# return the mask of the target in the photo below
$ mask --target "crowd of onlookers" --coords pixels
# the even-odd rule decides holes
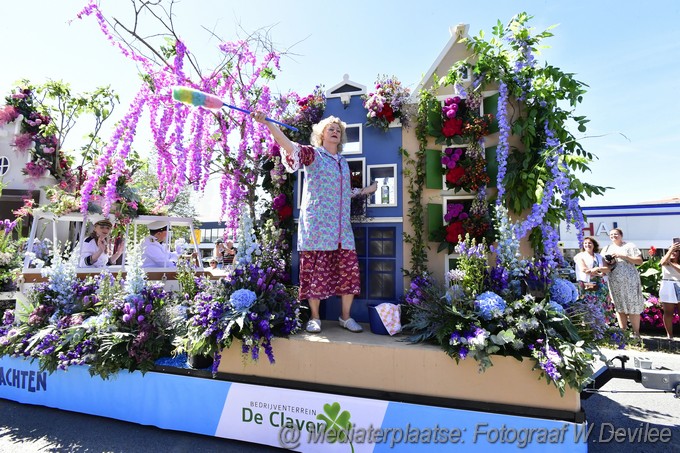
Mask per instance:
[[[634,337],[639,338],[641,314],[644,310],[644,299],[640,277],[637,266],[643,263],[641,251],[633,243],[624,241],[622,229],[614,228],[609,233],[610,243],[600,250],[597,240],[592,237],[586,237],[583,241],[582,251],[574,257],[576,276],[582,291],[596,291],[602,285],[606,285],[608,291],[603,293],[603,303],[613,302],[619,325],[624,331],[630,324]],[[678,308],[680,297],[680,238],[674,238],[672,243],[659,263],[662,271],[660,286],[658,292],[663,308],[663,322],[668,339],[673,338],[673,317]]]

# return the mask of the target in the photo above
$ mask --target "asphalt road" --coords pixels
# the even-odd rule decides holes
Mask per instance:
[[[675,453],[680,452],[680,400],[670,393],[662,393],[646,388],[633,380],[613,379],[601,388],[600,392],[583,401],[583,406],[589,424],[593,426],[589,441],[589,453],[650,453],[654,452]],[[660,352],[627,350],[623,351],[604,351],[608,358],[623,354],[629,357],[627,368],[633,367],[635,357],[650,359],[654,369],[663,367],[680,373],[680,354],[672,354]],[[653,438],[653,427],[671,435],[667,442],[661,442]],[[632,436],[633,442],[628,441],[628,436]]]
[[[37,406],[24,405],[0,399],[0,452],[178,452],[272,452],[284,450],[253,444],[166,430],[104,418],[63,411]],[[599,453],[680,452],[680,401],[671,394],[654,392],[631,380],[614,379],[601,388],[602,392],[592,396],[583,403],[589,425],[593,427],[589,439],[589,451]],[[663,367],[680,372],[680,354],[629,350],[625,351],[606,351],[607,356],[612,357],[622,353],[631,357],[628,366],[632,368],[634,356],[651,359],[653,368]],[[652,427],[669,433],[668,440],[664,442],[650,442]]]

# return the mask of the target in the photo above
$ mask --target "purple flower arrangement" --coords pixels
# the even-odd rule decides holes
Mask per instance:
[[[216,373],[219,367],[222,350],[230,347],[234,340],[240,340],[242,353],[249,356],[254,360],[258,360],[261,347],[271,364],[275,362],[272,344],[273,337],[286,337],[298,331],[301,327],[300,314],[300,306],[294,294],[279,281],[279,271],[271,267],[264,269],[255,264],[238,266],[224,280],[207,283],[195,297],[186,323],[187,333],[182,342],[181,351],[193,355],[205,355],[214,357],[212,372]]]
[[[563,392],[567,386],[580,390],[592,372],[589,366],[595,354],[595,344],[609,342],[611,331],[601,310],[597,311],[597,304],[579,299],[577,290],[571,282],[558,278],[553,280],[550,296],[537,298],[528,292],[530,276],[535,274],[537,282],[543,278],[540,265],[523,266],[523,272],[509,271],[503,267],[489,267],[486,260],[487,248],[484,243],[478,244],[468,238],[459,244],[456,269],[449,272],[448,288],[440,286],[427,275],[414,278],[406,293],[409,321],[404,327],[411,342],[431,342],[440,345],[448,355],[457,361],[471,358],[478,362],[480,372],[492,365],[494,355],[512,356],[517,358],[530,357],[536,362],[536,367],[547,380]],[[460,286],[463,290],[452,293]]]
[[[322,120],[326,105],[326,97],[324,91],[323,86],[319,85],[308,95],[303,97],[294,94],[289,101],[292,106],[282,120],[287,124],[295,126],[299,131],[293,131],[289,129],[284,129],[284,134],[293,141],[302,144],[309,144],[313,126]]]

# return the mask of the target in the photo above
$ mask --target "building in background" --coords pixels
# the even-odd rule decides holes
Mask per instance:
[[[586,227],[583,235],[595,237],[601,247],[610,243],[609,232],[612,228],[620,228],[623,232],[624,241],[631,242],[641,249],[644,258],[648,258],[648,251],[652,246],[661,251],[668,249],[673,239],[680,236],[680,197],[632,205],[622,205],[587,207],[582,208],[586,221]],[[566,257],[571,257],[578,252],[580,245],[577,239],[577,233],[572,225],[568,230],[567,225],[563,220],[560,225],[560,233],[561,243]]]

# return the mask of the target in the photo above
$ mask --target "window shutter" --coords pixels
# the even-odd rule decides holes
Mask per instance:
[[[443,208],[442,204],[438,204],[428,203],[427,208],[428,239],[431,241],[436,240],[432,237],[434,232],[438,231],[443,225]]]
[[[497,146],[493,146],[491,147],[485,148],[486,170],[489,177],[489,182],[486,187],[496,187],[498,171],[497,150]]]
[[[443,180],[442,166],[441,162],[442,154],[441,150],[425,149],[426,181],[426,189],[443,189],[442,179]]]
[[[489,134],[491,134],[499,131],[497,116],[499,94],[497,93],[491,96],[483,98],[483,114],[493,114],[493,120],[490,125],[488,130]]]

